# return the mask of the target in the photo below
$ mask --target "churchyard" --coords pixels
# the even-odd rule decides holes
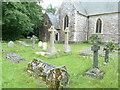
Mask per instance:
[[[0,87],[5,88],[58,88],[56,89],[63,88],[116,88],[120,87],[118,84],[118,53],[120,53],[120,45],[118,41],[118,22],[116,22],[118,19],[118,9],[115,3],[108,4],[106,3],[97,3],[99,4],[93,3],[82,3],[77,0],[79,2],[64,2],[58,10],[52,7],[44,9],[40,3],[43,1],[38,2],[12,3],[13,2],[2,3],[2,37],[0,41],[0,48],[1,46],[0,55],[1,53],[0,62],[0,67],[3,67],[0,70],[0,74],[2,78],[1,82],[2,80],[2,86],[0,83]],[[97,11],[89,13],[90,7],[92,11]],[[93,9],[100,9],[104,9],[99,11]],[[108,19],[105,17],[111,17]],[[112,10],[108,10],[112,8]]]
[[[22,44],[17,41],[14,41],[14,46],[10,47],[8,47],[8,42],[4,41],[2,43],[2,51],[4,56],[7,53],[15,53],[19,55],[25,59],[25,61],[23,62],[18,63],[10,60],[3,57],[1,57],[2,61],[2,87],[5,88],[45,88],[47,87],[45,81],[36,74],[32,74],[28,73],[27,69],[28,67],[28,63],[34,59],[39,59],[48,63],[59,67],[60,66],[66,66],[68,72],[70,76],[69,85],[65,87],[70,88],[117,88],[118,86],[118,61],[117,52],[111,52],[113,53],[109,55],[109,64],[104,64],[104,53],[98,55],[98,66],[101,71],[105,73],[102,78],[98,78],[89,76],[86,75],[86,71],[87,72],[93,68],[93,55],[80,55],[80,51],[86,52],[86,54],[90,48],[90,52],[91,50],[91,46],[94,46],[91,44],[86,43],[76,44],[69,44],[71,48],[71,53],[65,53],[62,51],[61,51],[64,45],[65,44],[56,44],[55,42],[55,47],[57,51],[57,53],[58,54],[47,57],[41,56],[36,54],[36,52],[41,52],[45,51],[41,48],[43,47],[38,47],[38,42],[37,40],[34,44],[34,51],[33,49],[31,40],[28,39],[24,40],[26,39],[20,41],[28,42],[24,45]],[[49,45],[51,44],[47,42],[47,47],[51,46]],[[100,49],[98,53],[101,53],[102,49],[101,51]],[[27,44],[29,46],[24,46]],[[103,47],[103,45],[99,45],[102,47]]]

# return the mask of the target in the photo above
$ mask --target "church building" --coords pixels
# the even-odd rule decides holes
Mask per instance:
[[[97,34],[101,39],[102,42],[107,42],[111,40],[118,42],[118,7],[118,2],[80,2],[80,0],[75,1],[77,2],[69,1],[63,2],[56,15],[54,15],[46,14],[48,18],[44,20],[46,24],[46,21],[48,26],[48,23],[51,23],[49,27],[52,25],[54,26],[57,31],[55,36],[55,40],[59,42],[64,42],[64,31],[66,27],[69,27],[70,32],[69,35],[69,42],[74,43],[82,42],[85,41],[89,41],[89,37],[93,34]]]

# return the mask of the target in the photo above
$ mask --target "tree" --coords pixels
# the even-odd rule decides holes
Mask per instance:
[[[8,3],[4,2],[6,3],[2,3],[2,16],[3,14],[2,18],[3,22],[2,20],[2,32],[3,40],[15,40],[20,38],[21,36],[21,34],[26,34],[34,30],[34,28],[39,26],[42,25],[42,18],[43,20],[42,13],[42,7],[36,4],[38,3],[34,2],[6,2]]]
[[[45,12],[55,14],[56,10],[56,8],[54,7],[52,7],[51,3],[45,10]]]

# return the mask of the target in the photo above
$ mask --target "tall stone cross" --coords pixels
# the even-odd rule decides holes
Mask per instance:
[[[36,39],[34,34],[31,39],[32,41],[32,50],[36,49],[35,48],[35,43]]]
[[[57,52],[57,51],[54,45],[55,37],[55,31],[56,31],[54,27],[55,26],[51,26],[49,30],[48,30],[50,33],[50,47],[48,48],[48,52],[52,54],[56,54]]]
[[[100,50],[100,46],[98,46],[98,43],[94,43],[94,46],[91,47],[91,50],[94,51],[93,56],[94,61],[93,64],[93,68],[98,68],[98,50]]]
[[[68,27],[67,26],[64,32],[65,32],[65,42],[63,48],[64,52],[69,53],[67,52],[71,52],[71,51],[70,47],[68,43],[69,43],[69,32],[70,32]]]

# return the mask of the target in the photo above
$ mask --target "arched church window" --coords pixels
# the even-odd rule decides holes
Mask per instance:
[[[67,26],[68,28],[69,20],[69,19],[67,15],[66,15],[64,19],[64,30],[65,30]]]
[[[101,19],[98,19],[96,23],[96,33],[101,33],[102,26],[102,22]]]

